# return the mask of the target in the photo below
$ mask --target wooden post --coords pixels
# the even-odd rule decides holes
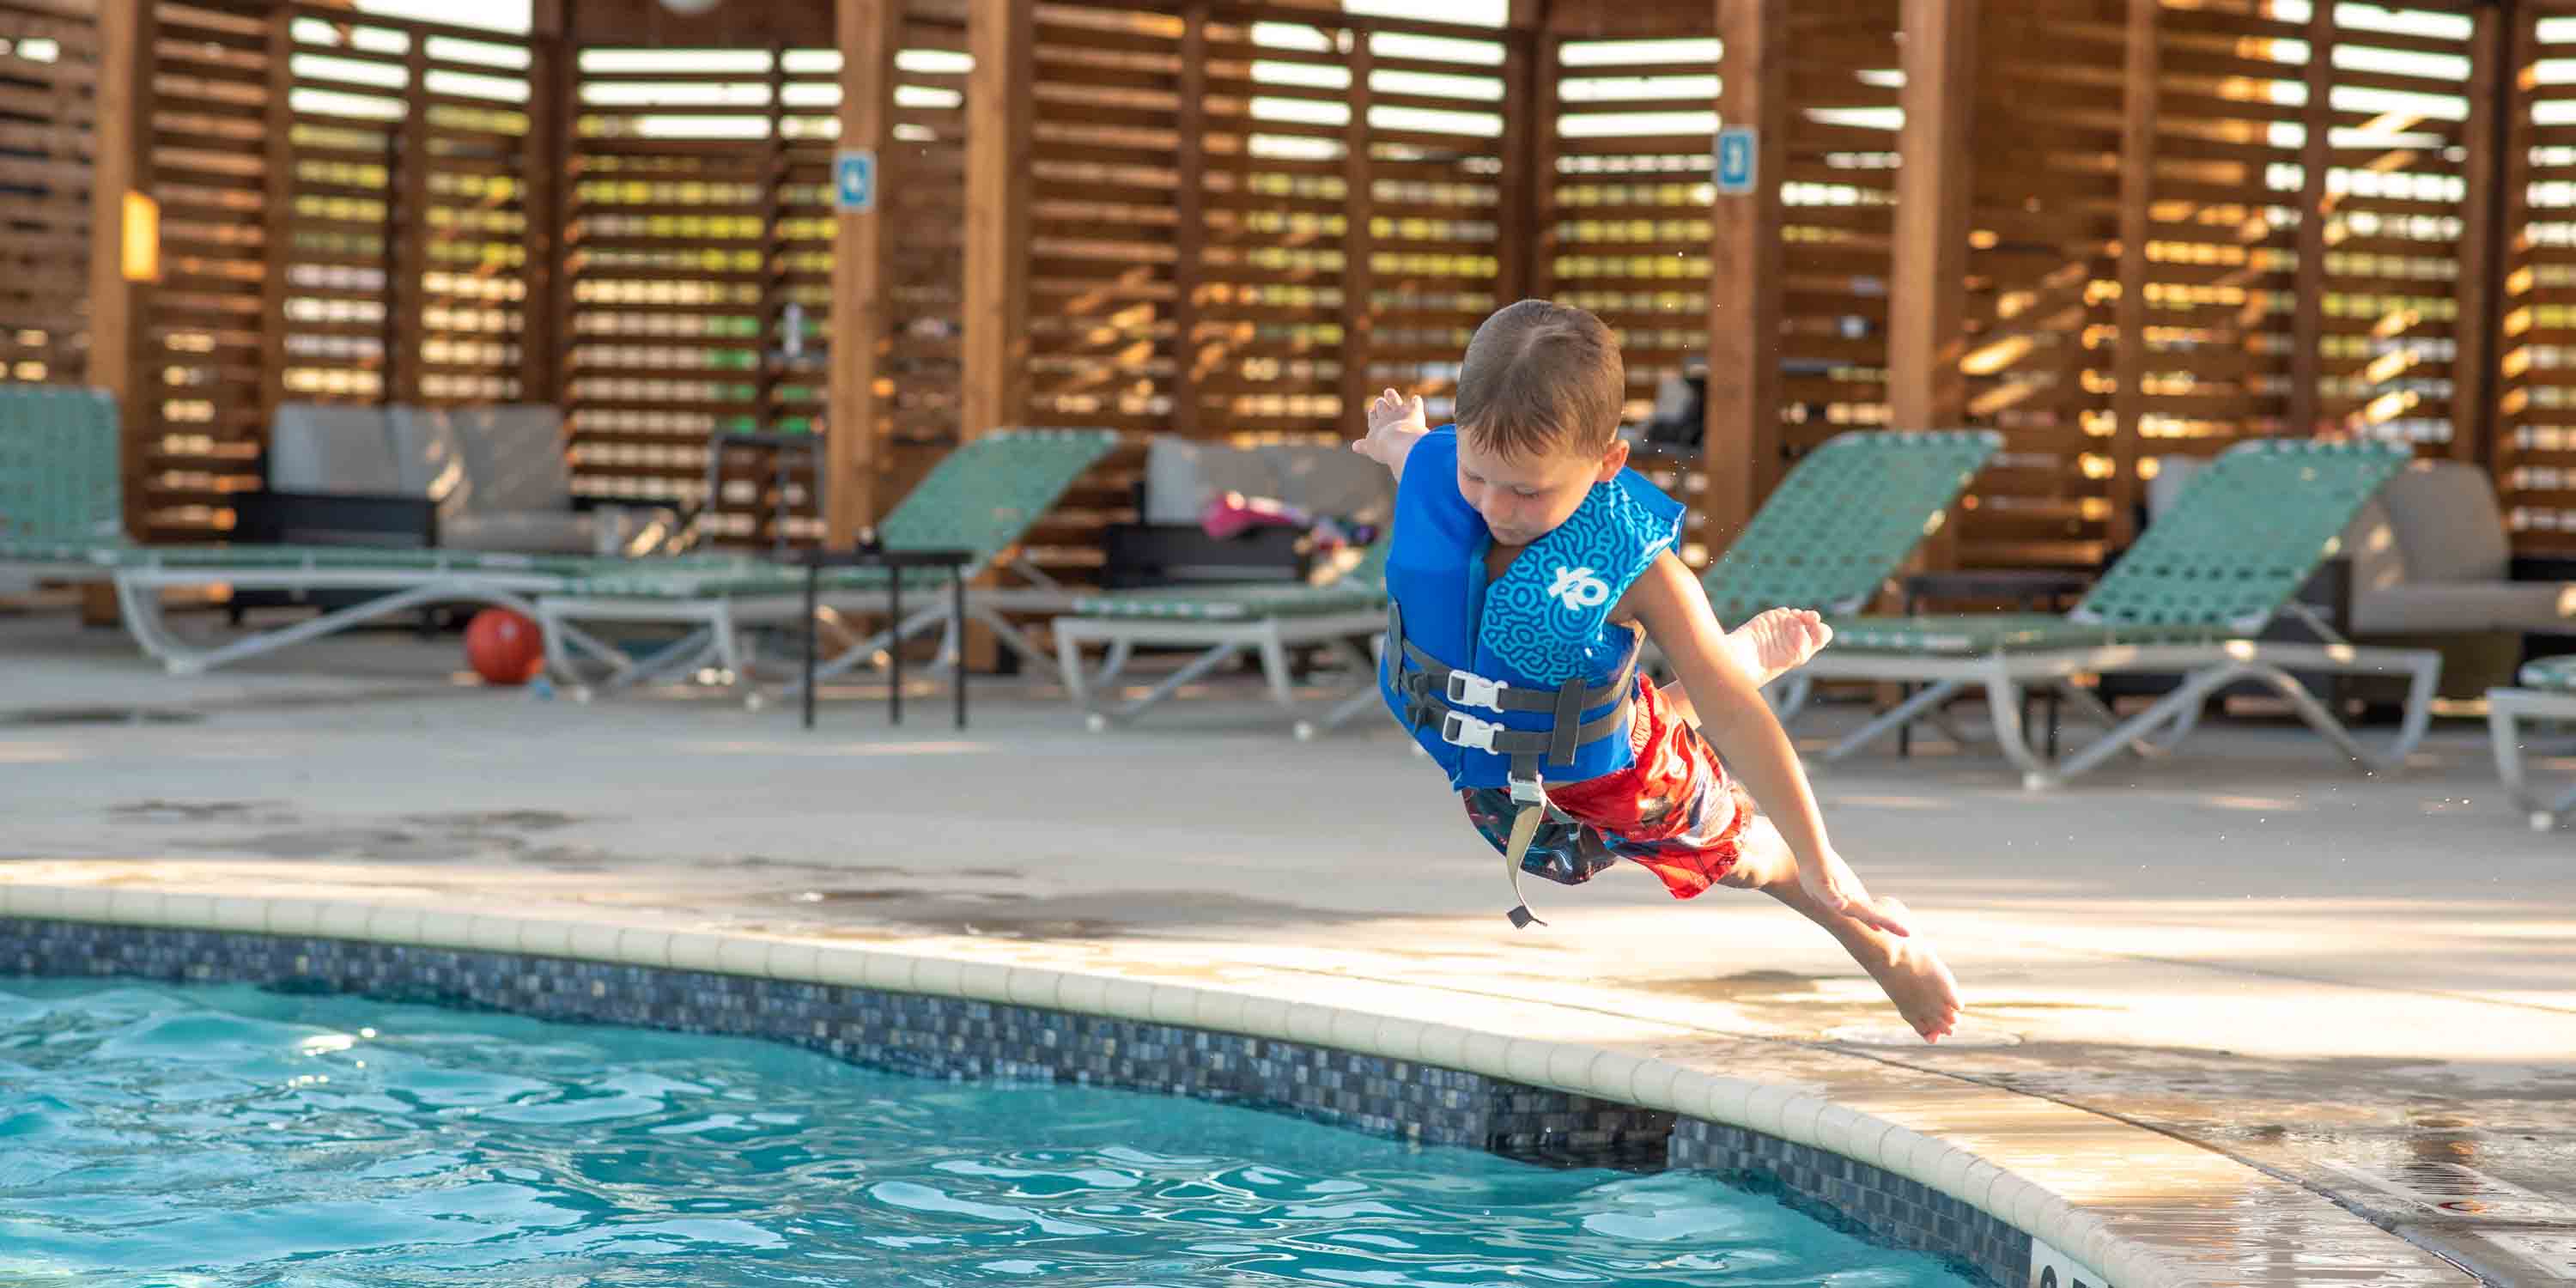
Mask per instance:
[[[1353,29],[1349,62],[1348,121],[1345,133],[1346,228],[1342,241],[1342,330],[1339,389],[1341,420],[1356,436],[1364,426],[1363,412],[1374,391],[1369,358],[1374,345],[1373,184],[1369,118],[1372,95],[1370,85],[1374,62],[1370,32]]]
[[[151,195],[153,187],[150,147],[155,27],[151,0],[107,0],[98,7],[99,66],[96,87],[89,297],[87,383],[111,395],[118,412],[123,529],[130,538],[149,539],[148,463],[162,425],[146,349],[152,284],[126,278],[124,256],[127,194]],[[96,583],[83,589],[82,621],[93,626],[115,625],[119,616],[112,587]]]
[[[1978,0],[1904,0],[1903,125],[1899,148],[1905,163],[1898,170],[1889,331],[1890,403],[1894,428],[1905,430],[1954,428],[1966,415],[1965,379],[1960,364],[1965,351],[1964,321],[1971,162],[1968,147],[1974,91],[1974,48]]]
[[[2306,102],[2302,110],[2303,146],[2301,156],[2303,183],[2298,212],[2290,391],[2282,433],[2291,437],[2310,437],[2320,432],[2319,414],[2323,361],[2323,300],[2326,289],[2326,234],[2330,194],[2327,180],[2332,164],[2331,133],[2333,122],[2331,91],[2334,79],[2331,57],[2335,39],[2334,3],[2315,3],[2306,32],[2309,59],[2305,76]]]
[[[520,200],[525,261],[521,276],[525,293],[520,310],[520,400],[562,406],[567,400],[563,377],[568,266],[569,153],[577,118],[577,56],[564,22],[566,0],[532,0],[529,87],[529,130],[522,147]]]
[[[2477,8],[2470,44],[2469,113],[2463,127],[2465,192],[2455,294],[2453,390],[2450,406],[2450,456],[2493,470],[2497,456],[2497,379],[2508,211],[2516,207],[2522,187],[2505,179],[2517,170],[2508,157],[2521,113],[2515,110],[2518,64],[2513,62],[2519,5],[2504,4]]]
[[[784,66],[788,45],[778,41],[765,50],[771,60],[766,86],[770,109],[757,173],[761,210],[759,298],[758,307],[760,334],[753,353],[754,429],[766,433],[778,431],[778,390],[783,378],[792,376],[770,356],[783,350],[788,248],[783,236],[788,159],[784,97],[788,78]],[[778,530],[785,528],[785,483],[772,510]],[[772,531],[767,538],[774,543],[783,537],[783,531]],[[827,478],[814,477],[814,485],[827,485]]]
[[[1903,125],[1900,140],[1889,324],[1890,409],[1893,428],[1900,430],[1948,429],[1963,426],[1966,417],[1965,328],[1968,234],[1973,167],[1970,151],[1978,0],[1905,0],[1902,13]],[[1958,524],[1946,523],[1919,548],[1915,566],[1926,569],[1951,567],[1958,561]]]
[[[1782,470],[1780,414],[1782,283],[1780,275],[1786,93],[1786,0],[1714,0],[1723,61],[1718,109],[1721,125],[1758,128],[1751,193],[1716,196],[1712,219],[1709,343],[1703,455],[1706,484],[1700,502],[1701,538],[1713,559],[1737,536]]]
[[[423,399],[422,360],[426,330],[426,279],[428,268],[430,174],[426,38],[411,36],[407,66],[405,111],[392,150],[392,177],[387,230],[391,245],[392,276],[387,293],[387,365],[383,402],[418,406]]]
[[[873,211],[837,213],[829,324],[826,456],[823,485],[827,547],[850,549],[878,515],[879,481],[885,466],[880,451],[890,401],[879,392],[880,363],[887,346],[885,195],[880,191]],[[876,149],[881,181],[885,173],[896,56],[901,46],[903,0],[835,0],[837,39],[842,52],[839,148]]]
[[[268,20],[264,156],[264,233],[262,249],[262,304],[258,326],[261,340],[259,418],[263,433],[274,424],[277,407],[287,399],[285,381],[287,327],[284,312],[293,247],[295,172],[291,95],[294,11],[284,5],[272,11]]]
[[[1506,28],[1503,70],[1503,126],[1496,214],[1498,265],[1495,303],[1498,307],[1531,297],[1532,263],[1537,254],[1533,235],[1539,224],[1537,208],[1544,187],[1536,171],[1535,137],[1544,122],[1553,121],[1534,95],[1537,62],[1544,52],[1553,52],[1545,34],[1547,0],[1511,0]]]
[[[1176,168],[1174,289],[1170,429],[1185,440],[1200,434],[1202,365],[1199,293],[1204,272],[1206,163],[1205,159],[1208,6],[1205,0],[1193,0],[1184,7],[1180,54]]]
[[[1030,255],[1029,184],[1034,70],[1033,0],[987,0],[969,9],[969,43],[973,64],[967,91],[967,170],[961,440],[970,440],[992,429],[1020,424],[1027,414],[1028,310],[1027,286]]]
[[[2138,475],[2145,403],[2147,245],[2155,147],[2154,128],[2159,86],[2158,29],[2160,0],[2129,0],[2126,33],[2119,225],[2119,294],[2116,311],[2113,471],[2108,490],[2111,509],[2106,535],[2113,550],[2127,546],[2135,537],[2134,511],[2141,494]]]
[[[1528,144],[1529,201],[1531,246],[1525,265],[1522,289],[1524,298],[1549,298],[1554,292],[1558,233],[1556,209],[1560,144],[1558,120],[1562,39],[1547,27],[1548,15],[1542,11],[1539,25],[1532,33],[1530,96],[1534,116]]]

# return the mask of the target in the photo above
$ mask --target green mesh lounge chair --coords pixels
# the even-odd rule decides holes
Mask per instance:
[[[2536,832],[2554,830],[2576,809],[2576,787],[2565,788],[2556,797],[2544,798],[2530,787],[2524,761],[2529,725],[2556,725],[2562,728],[2576,723],[2576,655],[2564,655],[2531,662],[2522,667],[2518,676],[2520,687],[2497,687],[2487,692],[2492,749],[2502,782],[2513,801],[2528,811],[2529,823]]]
[[[1801,459],[1766,500],[1739,538],[1700,578],[1719,622],[1732,626],[1772,607],[1803,608],[1829,614],[1860,611],[1944,519],[1963,491],[2003,444],[1999,433],[1979,431],[1855,431],[1834,436]],[[1795,672],[1770,694],[1784,719],[1794,717],[1812,690],[1811,677]]]
[[[247,545],[148,546],[131,543],[123,535],[117,408],[102,392],[81,388],[0,385],[0,560],[62,580],[114,582],[128,633],[173,673],[198,673],[432,603],[483,602],[534,613],[531,596],[601,566],[597,560],[349,546]],[[357,589],[384,592],[374,598],[275,630],[249,633],[212,645],[186,640],[170,628],[160,608],[163,589],[212,586],[280,590]],[[576,634],[563,647],[614,653],[598,641]]]
[[[1011,587],[969,588],[965,613],[990,627],[1004,644],[1040,668],[1051,661],[1001,614],[1006,610],[1064,611],[1074,595],[1012,555],[1014,549],[1078,479],[1118,444],[1113,430],[994,430],[948,454],[879,525],[879,538],[892,549],[965,549],[976,557],[962,572],[970,580],[991,569],[1008,569],[1026,584]],[[550,652],[549,665],[586,694],[591,683],[621,686],[714,664],[728,671],[749,691],[754,654],[743,627],[796,621],[803,614],[804,573],[776,564],[708,568],[627,566],[574,580],[537,598],[547,641],[576,639],[575,623],[604,621],[674,623],[692,627],[680,641],[643,659],[614,658],[604,679],[596,677],[568,651]],[[945,658],[952,664],[958,655],[962,623],[953,620],[945,595],[923,594],[926,607],[866,639],[844,638],[837,653],[815,669],[818,681],[870,663],[889,645],[937,625],[945,631]],[[828,569],[819,578],[823,601],[871,608],[884,599],[890,583],[885,569]],[[909,570],[903,588],[945,589],[948,574],[943,570]]]
[[[1060,671],[1069,694],[1095,731],[1128,721],[1218,667],[1248,651],[1259,656],[1272,698],[1285,709],[1296,706],[1286,649],[1311,644],[1329,645],[1361,675],[1374,675],[1374,661],[1351,641],[1383,631],[1387,614],[1383,580],[1386,539],[1381,536],[1355,564],[1323,582],[1215,585],[1082,596],[1073,603],[1073,614],[1053,622]],[[1142,695],[1123,704],[1105,705],[1101,693],[1118,679],[1138,645],[1175,645],[1202,649],[1196,657]],[[1295,728],[1301,739],[1351,718],[1373,698],[1373,689],[1344,698],[1321,722],[1299,722]],[[1108,654],[1099,672],[1086,673],[1081,650],[1087,645],[1105,645]]]
[[[2125,750],[2167,752],[2192,731],[2207,695],[2248,678],[2279,692],[2304,720],[2350,757],[2376,770],[2397,768],[2425,733],[2440,664],[2434,651],[2255,641],[2278,615],[2300,616],[2331,641],[2337,637],[2293,598],[2367,499],[2410,458],[2403,446],[2268,440],[2234,447],[2194,476],[2174,505],[2067,616],[2012,614],[1835,620],[1836,641],[1804,668],[1815,678],[1909,682],[1927,686],[1828,750],[1833,760],[1932,712],[1972,685],[1985,689],[1993,734],[2030,789],[2055,786]],[[2403,675],[2412,681],[2401,730],[2386,752],[2367,750],[2290,672]],[[2110,731],[2055,764],[2033,753],[2018,715],[2024,686],[2051,686]],[[2102,672],[2181,675],[2180,687],[2125,723],[2074,681]]]

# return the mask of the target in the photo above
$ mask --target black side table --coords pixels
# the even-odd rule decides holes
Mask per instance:
[[[817,548],[792,553],[787,561],[805,569],[803,727],[811,729],[815,720],[815,679],[819,574],[824,568],[881,568],[887,570],[889,603],[890,723],[900,724],[902,713],[902,573],[909,568],[945,568],[949,575],[953,619],[961,625],[965,621],[963,569],[975,560],[971,552],[963,550],[899,550],[877,549],[833,550]],[[962,656],[957,659],[952,679],[955,728],[966,728],[967,692],[966,668]]]
[[[1921,600],[1961,598],[2014,601],[2023,612],[2060,612],[2066,600],[2079,599],[2093,585],[2094,575],[2075,571],[1990,569],[1933,571],[1908,575],[1901,579],[1902,611],[1911,617]],[[2046,754],[2053,759],[2057,753],[2060,718],[2060,699],[2054,690],[2038,695],[2025,695],[2024,725],[2028,725],[2028,697],[2038,696],[2047,710]],[[1911,724],[1899,730],[1899,756],[1910,754]],[[1910,696],[1913,686],[1905,685],[1902,690]]]

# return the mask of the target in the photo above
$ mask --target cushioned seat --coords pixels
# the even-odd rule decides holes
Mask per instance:
[[[2483,469],[2463,461],[2418,461],[2389,481],[2345,537],[2356,563],[2351,625],[2359,635],[2429,635],[2500,631],[2522,634],[2576,632],[2576,582],[2517,582],[2510,579],[2511,549],[2492,479]]]
[[[560,411],[550,405],[520,404],[458,409],[393,408],[388,415],[388,431],[404,492],[429,498],[438,508],[438,544],[455,549],[577,555],[647,554],[666,547],[679,535],[677,515],[657,508],[608,506],[576,511],[570,467],[563,448]]]

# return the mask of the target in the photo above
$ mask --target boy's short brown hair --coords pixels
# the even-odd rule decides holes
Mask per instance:
[[[1479,325],[1466,350],[1457,389],[1455,418],[1461,434],[1481,449],[1510,462],[1561,452],[1605,453],[1616,439],[1626,396],[1624,365],[1614,334],[1589,311],[1531,298],[1502,308]]]

